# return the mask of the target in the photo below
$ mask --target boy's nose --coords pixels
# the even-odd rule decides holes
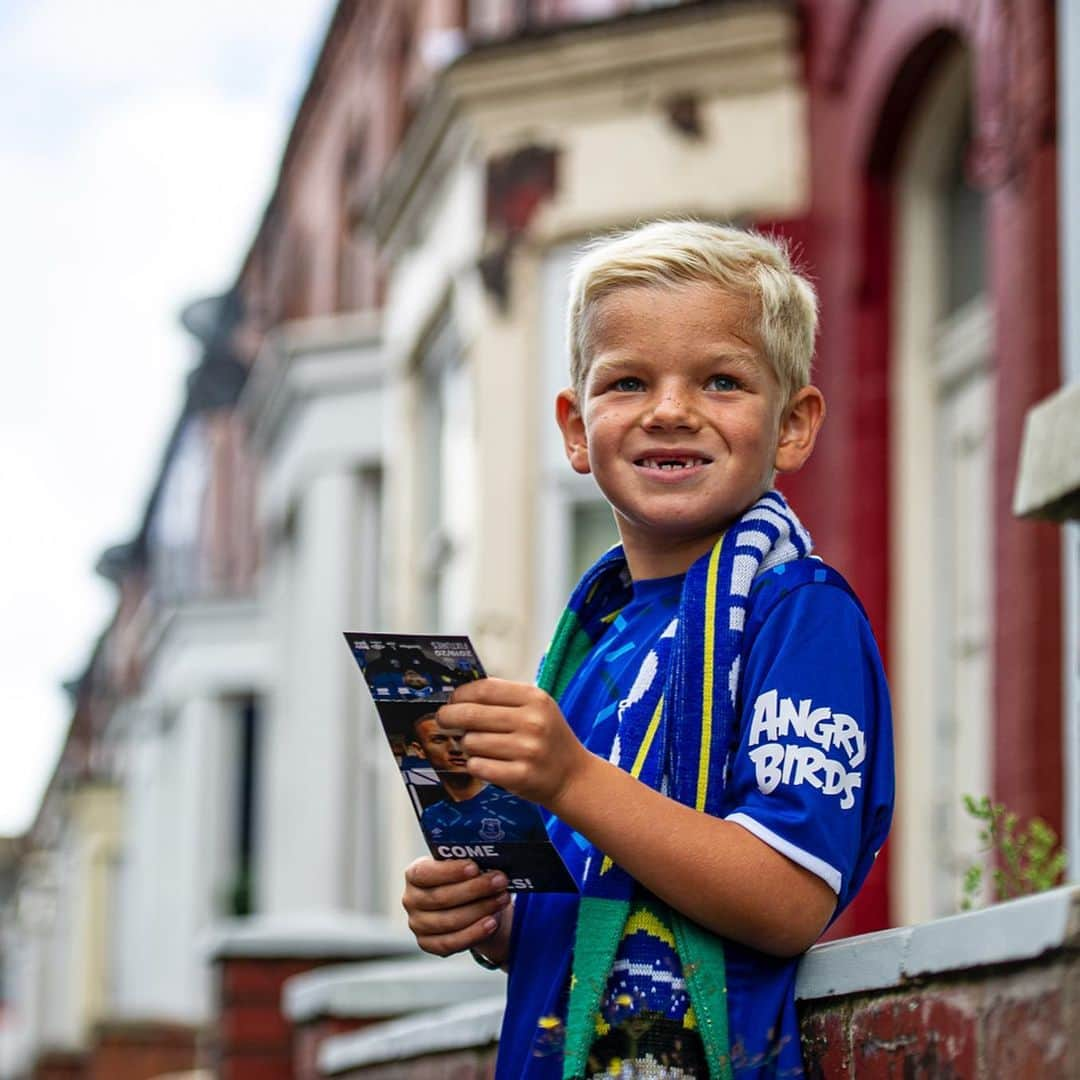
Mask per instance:
[[[658,394],[649,411],[646,422],[650,425],[662,426],[693,427],[693,410],[686,394],[677,390],[667,390]]]

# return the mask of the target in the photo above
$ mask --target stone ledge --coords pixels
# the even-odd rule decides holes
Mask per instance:
[[[1028,961],[1053,951],[1080,948],[1080,886],[1068,885],[1048,892],[925,923],[833,942],[811,948],[800,965],[795,996],[804,1001],[898,987],[911,979],[953,971],[968,971],[982,967]]]
[[[905,927],[825,944],[811,949],[800,966],[795,995],[804,1006],[837,997],[910,988],[913,980],[1031,963],[1051,954],[1080,952],[1080,886],[1073,884],[1049,892],[912,927]],[[320,1051],[319,1066],[327,1076],[367,1066],[488,1046],[498,1038],[504,998],[494,996],[329,1038]],[[304,994],[313,993],[317,983],[301,983],[305,976],[294,979],[290,1007],[299,1011],[312,1006]],[[429,965],[448,964],[454,961],[415,961],[415,972],[419,977]],[[413,964],[379,964],[385,974]],[[320,992],[328,999],[336,990],[325,981]],[[361,993],[371,994],[374,986],[369,984]],[[337,990],[344,992],[346,978]]]
[[[373,1064],[412,1059],[431,1054],[491,1045],[498,1039],[504,1006],[503,996],[485,998],[448,1008],[417,1018],[407,1018],[382,1024],[367,1030],[328,1039],[321,1048],[318,1061],[322,1074],[331,1075]]]
[[[1026,419],[1012,511],[1018,516],[1043,518],[1059,521],[1080,517],[1080,381],[1066,385],[1028,410]]]
[[[236,958],[272,959],[331,958],[343,960],[419,955],[419,950],[412,935],[397,924],[379,917],[333,912],[313,912],[284,916],[259,916],[220,923],[203,938],[203,954],[212,961]]]
[[[465,954],[444,959],[423,956],[382,963],[325,967],[288,979],[283,988],[283,1010],[292,1022],[305,1022],[320,1017],[353,1018],[360,1019],[389,1017],[443,1007],[449,1002],[469,1001],[492,997],[505,992],[506,976],[500,972],[486,971]]]

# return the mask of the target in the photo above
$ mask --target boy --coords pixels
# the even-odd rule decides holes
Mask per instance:
[[[490,678],[458,689],[439,713],[440,723],[464,731],[469,773],[526,797],[549,810],[549,833],[582,884],[582,896],[520,895],[510,907],[503,875],[481,875],[472,863],[420,860],[407,870],[403,902],[421,947],[440,956],[468,948],[511,974],[497,1070],[500,1077],[621,1076],[802,1076],[793,991],[797,959],[857,891],[889,829],[893,789],[889,705],[881,665],[865,615],[839,575],[809,555],[810,538],[773,486],[774,474],[796,471],[809,458],[824,414],[823,395],[808,382],[816,325],[816,298],[777,243],[750,232],[692,222],[657,222],[600,242],[586,251],[573,272],[569,321],[572,386],[558,395],[556,411],[571,467],[592,475],[613,510],[622,542],[586,573],[556,631],[536,688]]]

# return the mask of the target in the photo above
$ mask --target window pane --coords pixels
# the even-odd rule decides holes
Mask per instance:
[[[572,588],[586,570],[606,550],[620,540],[610,507],[603,500],[575,503],[571,512],[571,566],[572,578],[567,587]]]

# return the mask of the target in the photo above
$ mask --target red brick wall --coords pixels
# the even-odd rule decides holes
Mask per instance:
[[[282,988],[286,979],[329,963],[340,963],[340,958],[277,959],[254,957],[237,957],[217,961],[217,973],[219,981],[218,1016],[212,1036],[209,1058],[218,1080],[292,1080],[300,1074],[294,1072],[294,1057],[302,1048],[305,1059],[313,1059],[318,1050],[309,1045],[310,1037],[299,1045],[294,1030],[282,1011]]]
[[[79,1052],[57,1051],[45,1051],[39,1056],[32,1073],[32,1080],[84,1080],[85,1056]]]
[[[322,1080],[323,1075],[318,1068],[318,1053],[323,1041],[333,1036],[357,1030],[381,1021],[321,1017],[314,1021],[297,1025],[293,1030],[293,1080]]]
[[[1041,968],[935,982],[900,991],[815,1002],[802,1009],[804,1056],[809,1080],[874,1079],[892,1077],[953,1077],[965,1080],[998,1080],[1002,1078],[1064,1080],[1076,1076],[1076,1063],[1080,1061],[1080,958],[1074,954]]]
[[[409,1061],[372,1066],[340,1074],[340,1080],[444,1080],[493,1080],[495,1065],[496,1047],[474,1049],[439,1055],[433,1055]]]
[[[148,1080],[163,1073],[191,1069],[197,1065],[198,1029],[185,1025],[149,1021],[145,1022],[104,1022],[96,1028],[84,1075],[85,1080]]]

